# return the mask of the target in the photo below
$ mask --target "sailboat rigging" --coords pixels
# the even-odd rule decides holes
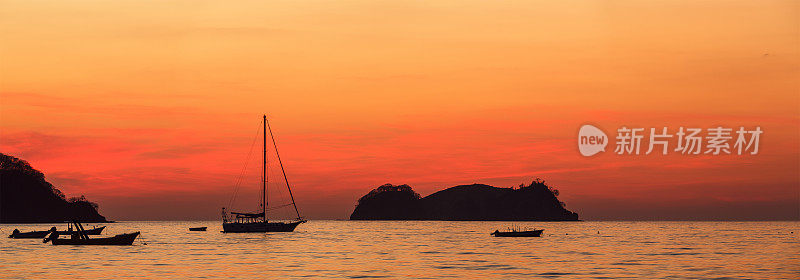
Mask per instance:
[[[229,216],[225,208],[222,208],[223,232],[291,232],[300,224],[306,222],[301,216],[297,207],[283,166],[278,152],[276,143],[267,119],[265,114],[263,117],[263,146],[262,170],[261,209],[260,213],[253,213],[231,212],[232,217]],[[283,177],[286,183],[291,200],[290,204],[278,206],[281,207],[291,205],[293,206],[296,214],[296,219],[292,221],[269,221],[267,216],[268,206],[268,199],[267,186],[268,182],[267,171],[267,132],[270,136],[273,144]]]

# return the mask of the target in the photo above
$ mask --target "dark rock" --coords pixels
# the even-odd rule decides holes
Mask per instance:
[[[356,208],[349,218],[353,220],[496,220],[519,221],[578,221],[578,214],[564,208],[564,203],[557,199],[558,191],[547,186],[545,182],[538,179],[527,186],[521,185],[517,188],[499,188],[487,185],[479,184],[455,186],[435,193],[422,198],[407,185],[394,186],[390,184],[386,184],[375,189],[360,199]]]
[[[363,197],[359,199],[358,206],[351,215],[351,219],[357,219],[352,217],[358,217],[363,220],[407,220],[419,216],[418,210],[420,209],[420,195],[412,190],[410,186],[406,185],[395,186],[390,184],[385,184],[373,190]]]
[[[44,223],[61,222],[76,219],[83,222],[108,222],[105,218],[97,212],[98,204],[88,201],[83,197],[66,199],[63,193],[45,180],[44,174],[33,168],[25,161],[18,158],[0,153],[0,223]]]

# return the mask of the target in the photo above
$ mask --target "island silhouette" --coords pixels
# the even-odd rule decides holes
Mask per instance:
[[[77,220],[84,222],[108,222],[105,217],[97,213],[98,205],[87,200],[84,196],[74,197],[67,199],[64,194],[50,183],[46,181],[43,173],[31,167],[27,161],[8,155],[0,153],[0,223],[47,223]]]
[[[578,221],[578,214],[564,208],[566,204],[558,200],[559,191],[549,186],[542,179],[537,179],[528,185],[523,184],[518,187],[502,188],[482,184],[460,185],[437,192],[423,198],[408,185],[399,185],[385,184],[373,190],[358,200],[358,204],[351,215],[349,220],[421,220],[508,221]]]

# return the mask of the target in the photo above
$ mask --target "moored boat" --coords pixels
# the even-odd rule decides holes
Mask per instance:
[[[207,229],[207,227],[193,227],[188,229],[190,230],[188,231],[206,231]]]
[[[305,222],[305,220],[287,221],[270,222],[265,219],[259,218],[250,218],[240,213],[231,213],[235,215],[234,221],[228,221],[223,223],[223,232],[237,232],[241,233],[246,232],[291,232],[300,224]]]
[[[24,232],[20,232],[19,229],[14,229],[14,230],[11,235],[8,236],[8,238],[21,239],[43,238],[52,231],[55,227],[54,226],[51,230],[45,231],[36,231]]]
[[[300,214],[293,197],[292,191],[287,178],[286,173],[277,150],[277,145],[265,114],[262,121],[263,127],[263,135],[262,182],[260,212],[256,213],[251,213],[231,212],[232,217],[228,215],[226,208],[222,208],[223,232],[228,233],[267,232],[292,232],[299,224],[307,222],[301,218]],[[269,133],[275,152],[276,157],[281,169],[282,174],[287,187],[291,203],[271,208],[268,208],[267,189],[268,176],[267,169],[267,133]],[[267,214],[267,210],[273,210],[287,206],[293,206],[296,219],[289,221],[269,221]]]
[[[20,232],[17,228],[14,230],[11,235],[8,236],[8,238],[21,239],[28,239],[43,238],[52,231],[55,230],[55,226],[49,230],[43,231]],[[105,225],[100,227],[96,227],[91,229],[85,230],[85,235],[100,235],[106,227]],[[56,231],[61,235],[70,235],[75,232],[70,226],[67,231]]]
[[[70,238],[59,238],[59,232],[54,229],[56,228],[51,229],[50,234],[43,241],[43,243],[51,242],[54,245],[131,245],[139,234],[140,236],[140,232],[136,232],[116,235],[112,237],[94,238],[89,238],[82,226],[78,221],[73,222],[76,230],[71,233]]]
[[[102,226],[100,227],[96,227],[92,229],[86,229],[84,230],[84,234],[89,235],[100,235],[102,232],[106,227],[107,226]],[[58,231],[59,234],[66,235],[70,235],[74,232],[72,228],[70,228],[66,231]]]
[[[497,230],[490,234],[496,237],[540,237],[543,231],[543,229],[535,230],[537,229],[531,230],[521,230],[513,229],[509,231],[500,232],[502,231]]]

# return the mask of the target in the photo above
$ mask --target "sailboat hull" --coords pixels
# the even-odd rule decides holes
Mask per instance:
[[[241,223],[237,222],[229,223],[223,223],[223,232],[239,233],[250,232],[292,232],[300,224],[306,222],[303,220],[299,221],[289,222],[263,222]]]

